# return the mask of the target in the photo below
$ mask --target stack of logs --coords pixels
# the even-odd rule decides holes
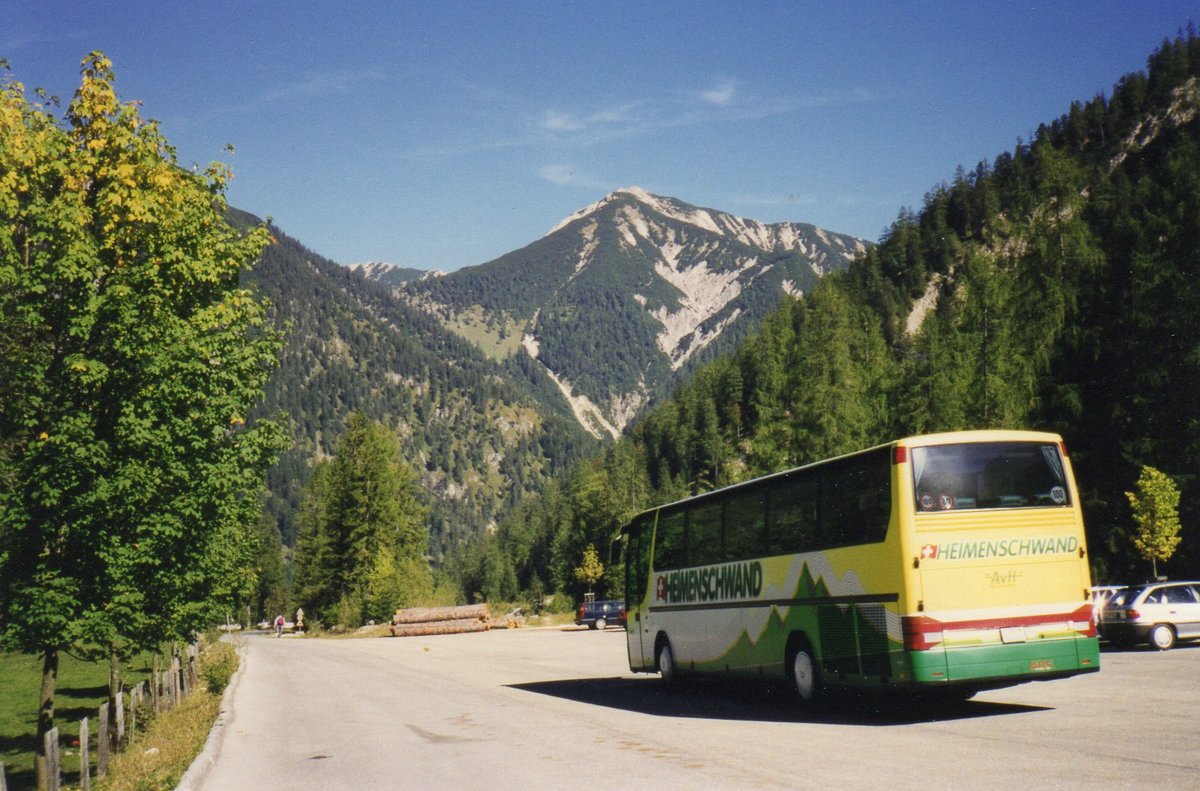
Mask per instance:
[[[485,631],[489,629],[490,618],[487,604],[426,608],[414,608],[397,610],[391,622],[391,635],[396,636],[421,636]]]

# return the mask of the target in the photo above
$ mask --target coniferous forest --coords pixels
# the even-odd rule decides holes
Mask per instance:
[[[878,244],[801,299],[787,299],[735,353],[707,364],[615,445],[512,511],[495,535],[478,540],[459,562],[463,591],[504,598],[549,586],[580,594],[571,572],[588,544],[609,548],[626,518],[650,505],[911,434],[971,428],[1012,427],[1052,430],[1064,434],[1081,490],[1095,581],[1139,581],[1152,572],[1132,546],[1133,521],[1127,496],[1145,465],[1169,474],[1179,486],[1183,544],[1159,572],[1178,578],[1200,574],[1197,491],[1200,481],[1200,280],[1200,41],[1191,28],[1150,55],[1147,70],[1124,76],[1108,94],[1077,103],[1007,151],[930,189],[920,209],[904,208]],[[616,554],[609,555],[608,591],[619,594]]]

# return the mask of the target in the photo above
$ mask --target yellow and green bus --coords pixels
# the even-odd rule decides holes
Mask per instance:
[[[669,683],[690,672],[788,678],[804,701],[813,701],[834,687],[922,689],[966,700],[980,690],[1098,671],[1099,651],[1089,594],[1090,576],[1078,493],[1063,440],[1052,433],[988,430],[916,436],[716,490],[640,513],[624,530],[626,561],[627,646],[631,670],[659,674]]]

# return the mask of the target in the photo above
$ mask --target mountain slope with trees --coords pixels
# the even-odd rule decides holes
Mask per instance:
[[[618,191],[567,218],[542,239],[490,262],[444,275],[406,281],[396,293],[501,360],[524,355],[549,374],[572,404],[582,425],[597,437],[614,438],[651,403],[689,375],[697,363],[735,347],[787,293],[806,293],[826,272],[843,270],[854,255],[867,249],[863,241],[799,223],[765,224],[631,188]],[[389,274],[375,271],[380,280]]]
[[[271,319],[287,332],[278,370],[268,383],[261,415],[282,414],[294,443],[268,475],[268,509],[286,546],[295,546],[302,492],[315,463],[332,455],[352,411],[384,424],[398,435],[405,460],[416,470],[430,508],[430,553],[436,561],[450,547],[491,523],[506,506],[540,489],[596,443],[579,428],[551,382],[534,368],[522,368],[517,360],[502,363],[489,359],[470,344],[443,329],[436,321],[393,297],[389,291],[308,250],[274,227],[274,240],[249,278],[270,302]],[[240,223],[254,219],[242,214]]]

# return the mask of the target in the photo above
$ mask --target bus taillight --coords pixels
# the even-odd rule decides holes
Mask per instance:
[[[894,446],[893,455],[893,463],[897,465],[907,463],[907,447],[902,445]]]
[[[1096,622],[1096,614],[1093,606],[1089,604],[1079,608],[1071,615],[1071,628],[1085,637],[1095,637],[1097,633]]]
[[[943,624],[938,620],[924,616],[905,616],[901,619],[905,650],[929,650],[941,644],[943,639]]]

